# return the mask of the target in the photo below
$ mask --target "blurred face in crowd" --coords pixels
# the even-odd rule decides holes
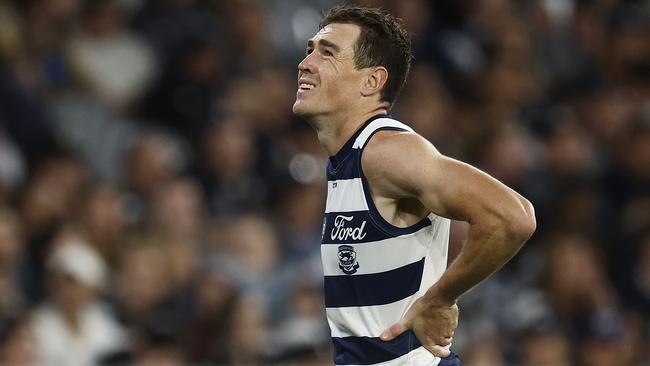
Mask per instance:
[[[172,147],[170,143],[159,136],[152,134],[146,134],[140,138],[138,142],[129,153],[127,163],[127,172],[130,185],[137,192],[141,194],[150,195],[163,182],[168,180],[173,174],[173,156]]]
[[[123,252],[120,271],[118,274],[117,285],[117,289],[120,305],[130,314],[141,314],[147,311],[164,296],[168,279],[164,272],[167,268],[164,258],[163,253],[155,247],[147,246],[129,248]]]
[[[239,300],[230,320],[232,321],[232,331],[230,335],[230,347],[234,364],[250,364],[259,363],[260,359],[259,344],[263,344],[265,335],[260,329],[264,329],[266,320],[264,309],[261,303],[255,298],[251,296],[245,296]]]
[[[171,345],[170,346],[164,345],[160,346],[156,345],[148,345],[148,346],[140,348],[135,358],[135,365],[144,366],[181,366],[186,364],[180,347]]]
[[[246,121],[237,119],[232,119],[210,127],[206,130],[204,135],[203,150],[207,166],[211,174],[224,179],[236,179],[249,173],[254,166],[257,153],[253,134],[245,126]]]
[[[232,224],[228,230],[227,236],[230,241],[230,252],[236,257],[246,264],[249,269],[261,273],[268,273],[274,269],[278,259],[278,243],[276,234],[271,225],[264,217],[251,215],[242,217]]]
[[[97,187],[91,192],[86,200],[85,205],[82,211],[83,216],[81,219],[88,233],[90,239],[98,250],[105,256],[111,260],[116,253],[118,249],[114,241],[118,238],[125,228],[126,222],[126,218],[122,209],[122,198],[119,192],[110,187]]]
[[[56,271],[52,271],[49,276],[49,284],[54,302],[58,305],[60,310],[69,315],[75,315],[83,306],[91,301],[94,297],[94,291],[90,288],[82,284],[72,277],[63,273]]]
[[[201,222],[202,216],[201,195],[200,188],[196,182],[190,179],[179,179],[165,184],[156,191],[153,204],[154,209],[152,215],[154,226],[169,232],[182,235],[186,234],[189,235],[198,231]]]
[[[361,89],[366,69],[356,69],[354,60],[355,52],[354,48],[361,30],[358,25],[333,23],[322,28],[308,43],[305,57],[299,65],[299,86],[293,108],[294,113],[305,118],[330,115],[346,110],[361,98]]]
[[[13,265],[16,261],[16,259],[22,250],[23,244],[21,235],[18,228],[19,222],[17,218],[12,213],[0,211],[0,266]]]
[[[522,348],[522,359],[524,366],[567,366],[571,364],[571,355],[568,341],[564,335],[559,333],[548,333],[550,334],[532,335],[525,339]]]

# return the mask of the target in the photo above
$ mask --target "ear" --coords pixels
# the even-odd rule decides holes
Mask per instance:
[[[388,77],[388,72],[386,68],[382,66],[378,66],[370,68],[363,81],[361,92],[362,96],[367,97],[380,93],[387,81]]]

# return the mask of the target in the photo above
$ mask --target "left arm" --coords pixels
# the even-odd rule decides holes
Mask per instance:
[[[390,340],[408,329],[412,329],[426,348],[438,356],[445,357],[450,353],[443,347],[450,344],[452,335],[457,323],[457,309],[456,302],[459,297],[500,268],[515,254],[532,234],[536,227],[533,207],[526,199],[487,174],[469,165],[442,155],[427,141],[419,135],[409,133],[379,132],[369,143],[362,158],[363,168],[373,190],[373,195],[393,199],[416,198],[429,210],[441,216],[468,222],[470,226],[466,243],[458,256],[441,277],[414,305],[402,320],[382,333],[382,340]]]

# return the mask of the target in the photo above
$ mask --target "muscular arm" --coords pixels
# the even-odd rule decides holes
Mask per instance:
[[[431,144],[417,134],[385,131],[377,133],[370,141],[363,154],[362,162],[364,171],[371,184],[375,196],[398,199],[411,197],[416,198],[430,211],[445,217],[468,222],[470,226],[467,241],[459,255],[435,285],[428,291],[427,296],[449,303],[455,302],[457,298],[494,272],[509,260],[532,234],[535,228],[535,219],[532,205],[524,198],[492,177],[469,165],[441,155]]]
[[[428,306],[451,306],[463,294],[503,266],[521,247],[532,234],[536,226],[533,207],[527,200],[492,177],[469,165],[442,155],[425,139],[413,133],[381,131],[376,134],[365,149],[362,159],[363,168],[372,188],[374,199],[395,199],[417,198],[429,211],[445,217],[468,222],[470,226],[467,240],[460,253],[437,282],[427,291],[419,305],[424,308]]]

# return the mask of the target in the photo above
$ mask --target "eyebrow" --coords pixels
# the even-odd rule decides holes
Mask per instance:
[[[335,51],[338,52],[340,51],[340,47],[334,43],[330,41],[323,39],[321,39],[317,42],[322,46],[331,48]],[[314,47],[314,43],[316,43],[311,39],[309,40],[308,41],[308,47]]]

